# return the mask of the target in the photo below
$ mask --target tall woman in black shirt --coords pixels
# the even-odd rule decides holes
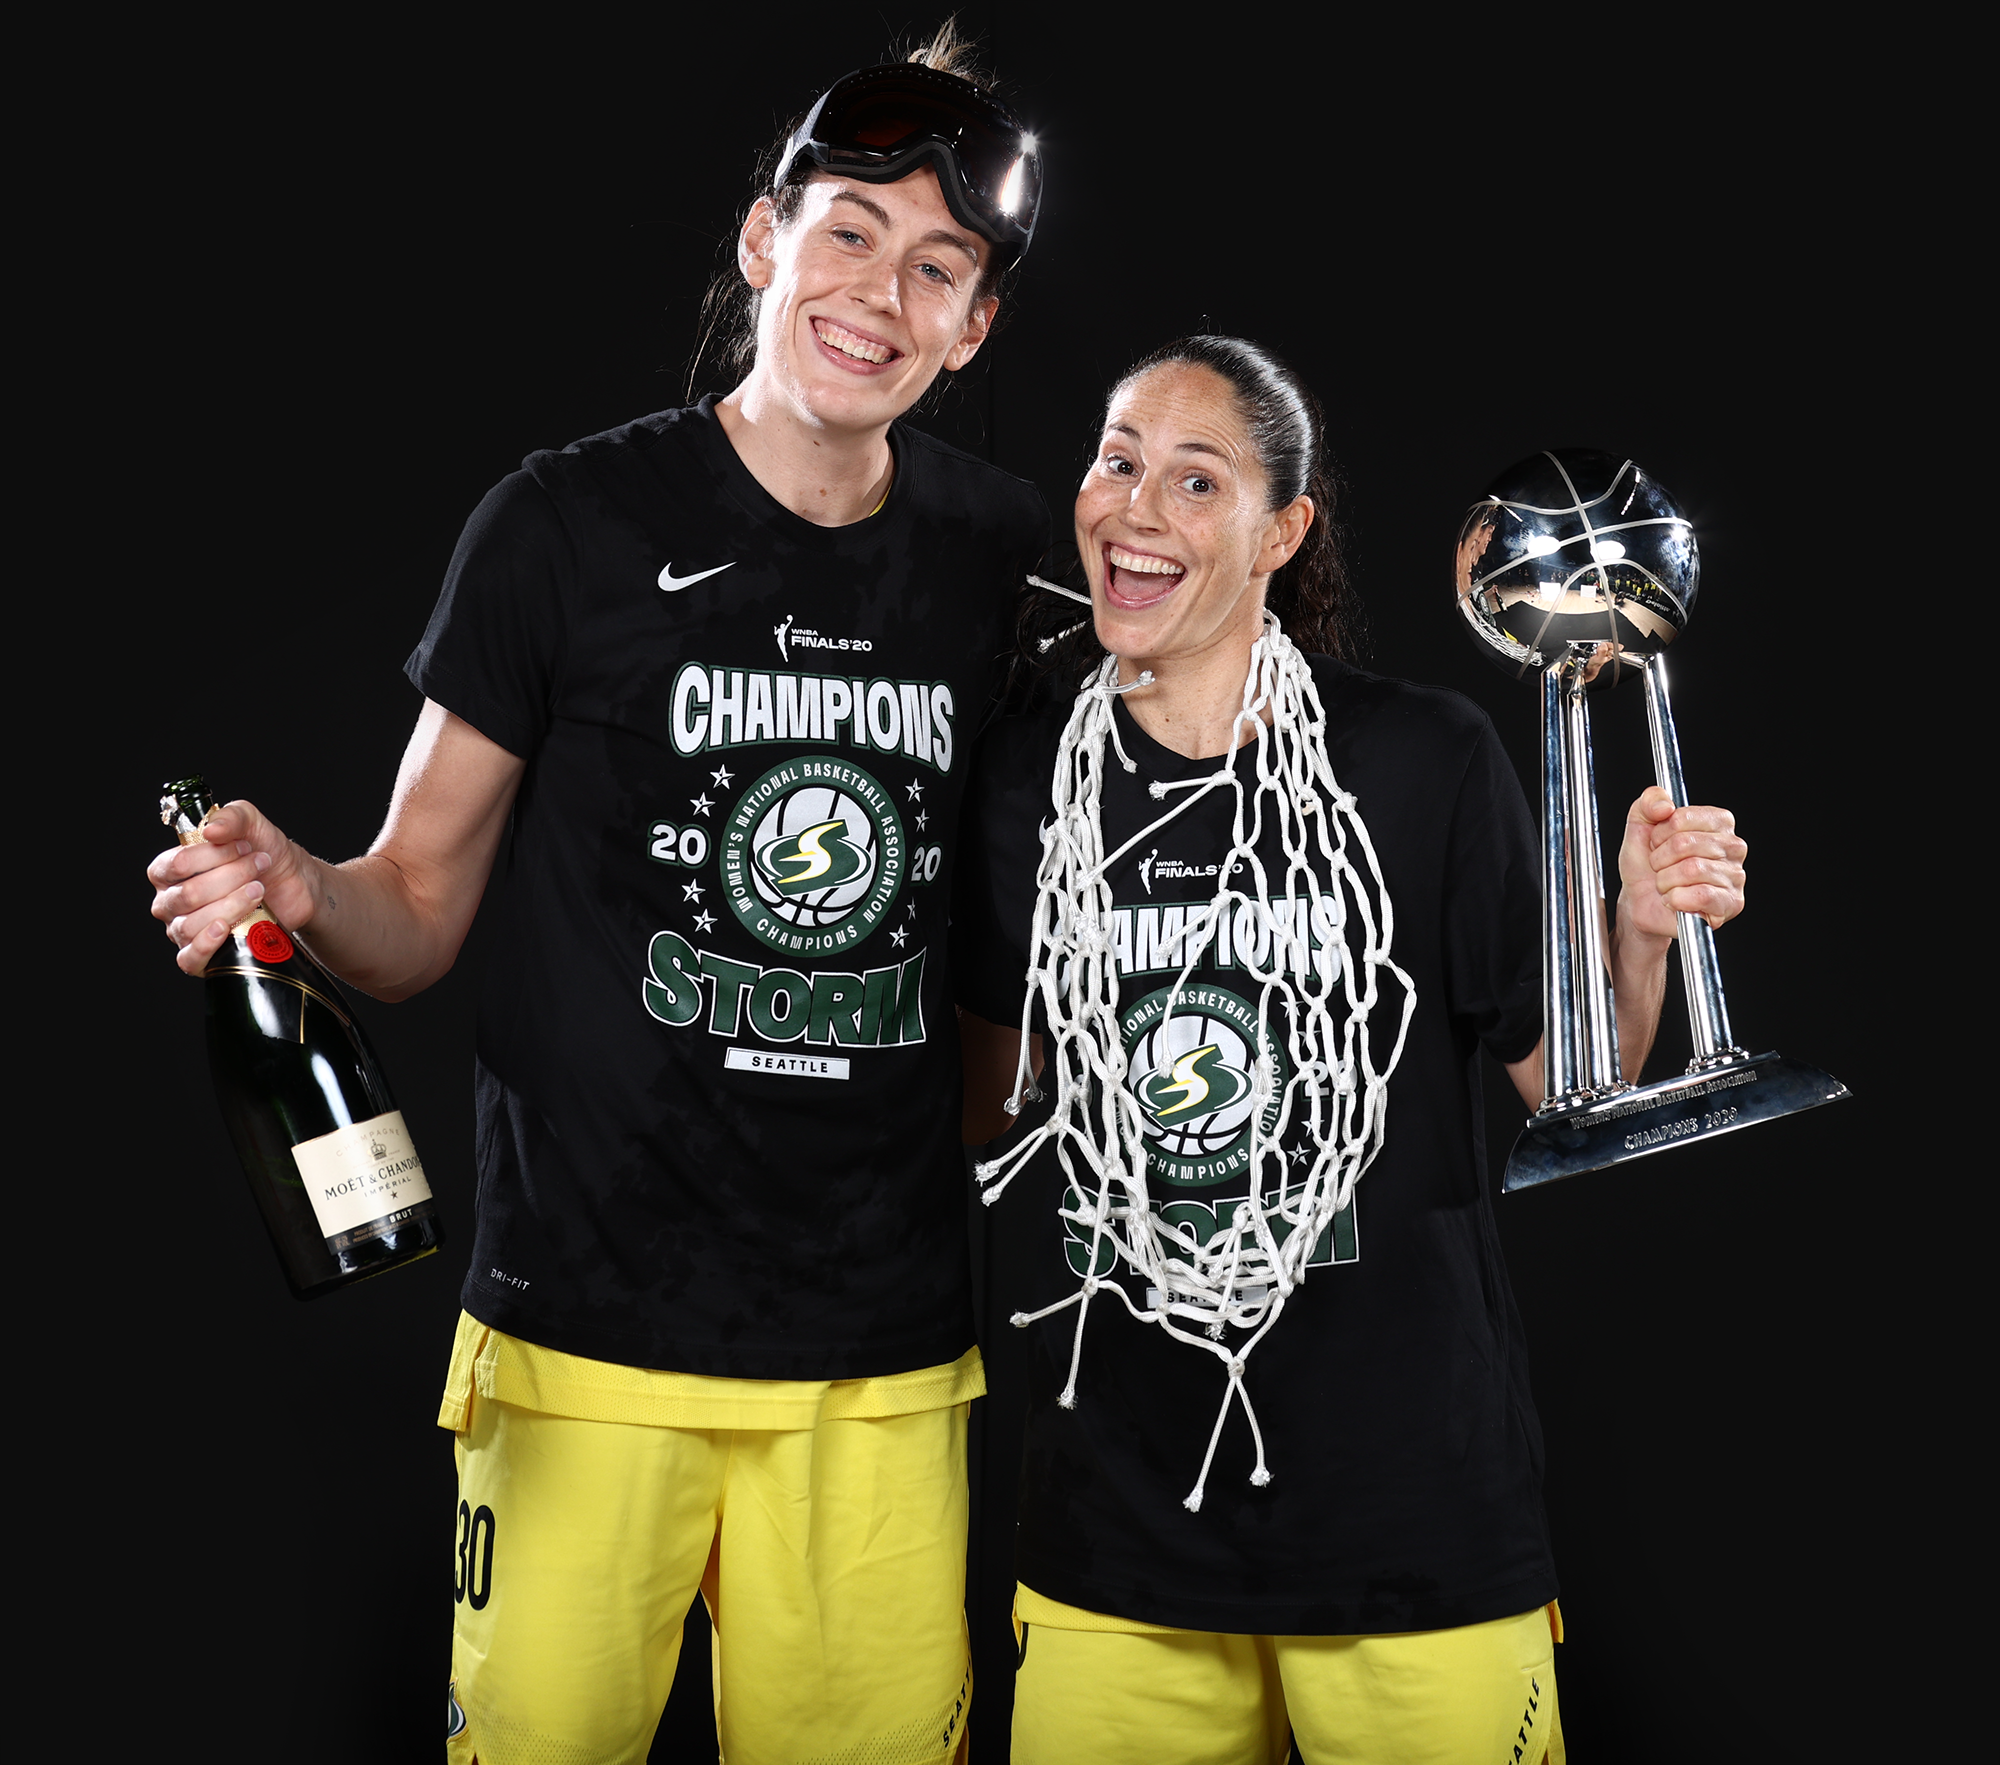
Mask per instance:
[[[984,1385],[973,1334],[950,1107],[958,1069],[943,951],[949,873],[970,738],[1022,574],[1044,547],[1046,515],[1033,488],[896,423],[941,374],[968,363],[987,337],[1002,277],[1031,234],[1040,166],[1032,138],[959,64],[946,34],[916,65],[886,64],[838,80],[767,162],[738,237],[739,382],[728,393],[530,457],[471,517],[410,675],[426,699],[374,849],[339,865],[315,859],[248,802],[217,814],[202,845],[154,861],[155,908],[193,973],[259,899],[343,976],[381,999],[409,997],[451,966],[498,858],[510,881],[478,1026],[478,1230],[440,1420],[456,1437],[460,1550],[478,1556],[455,1605],[451,1759],[642,1761],[677,1668],[682,1620],[700,1587],[716,1623],[720,1739],[730,1759],[880,1758],[945,1765],[963,1733],[969,1687],[962,1615],[967,1407]]]

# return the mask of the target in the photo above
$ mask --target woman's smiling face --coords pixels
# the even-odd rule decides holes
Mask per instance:
[[[1097,636],[1106,650],[1139,666],[1199,658],[1252,645],[1260,634],[1264,593],[1270,574],[1292,555],[1310,522],[1313,507],[1305,496],[1278,510],[1267,509],[1268,482],[1228,381],[1204,366],[1168,362],[1127,383],[1112,396],[1096,460],[1081,485],[1075,507],[1076,540],[1089,576]]]
[[[874,185],[814,172],[792,221],[781,224],[768,197],[754,205],[742,232],[738,257],[746,280],[760,291],[756,373],[780,389],[806,419],[824,427],[850,429],[884,425],[912,406],[942,371],[961,369],[979,349],[998,303],[992,295],[974,296],[993,247],[958,223],[945,202],[934,171],[927,166],[891,184]]]

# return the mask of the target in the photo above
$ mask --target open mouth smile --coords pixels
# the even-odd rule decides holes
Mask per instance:
[[[813,317],[811,323],[822,354],[846,370],[866,374],[882,369],[901,359],[903,352],[882,340],[823,318]]]
[[[1186,567],[1175,560],[1161,555],[1136,551],[1118,544],[1106,544],[1104,551],[1106,597],[1111,604],[1122,609],[1137,610],[1165,601],[1186,577]]]

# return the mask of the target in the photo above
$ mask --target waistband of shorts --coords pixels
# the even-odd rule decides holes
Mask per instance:
[[[952,1363],[866,1378],[824,1381],[756,1380],[699,1375],[592,1360],[536,1345],[498,1331],[461,1311],[438,1418],[438,1425],[455,1432],[464,1428],[473,1394],[526,1409],[577,1419],[663,1427],[801,1429],[829,1420],[877,1419],[952,1407],[985,1393],[983,1363],[976,1345]]]

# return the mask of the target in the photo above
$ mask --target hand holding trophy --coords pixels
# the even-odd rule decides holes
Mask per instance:
[[[1637,673],[1644,685],[1657,781],[1680,808],[1688,804],[1663,652],[1687,622],[1696,599],[1699,565],[1694,531],[1660,484],[1629,461],[1589,450],[1560,450],[1519,462],[1501,475],[1464,518],[1457,547],[1457,605],[1484,650],[1517,678],[1541,675],[1542,705],[1545,1098],[1511,1152],[1502,1186],[1507,1193],[1843,1099],[1848,1089],[1817,1068],[1770,1053],[1752,1055],[1733,1040],[1710,926],[1694,914],[1678,914],[1678,944],[1695,1054],[1684,1075],[1639,1087],[1621,1077],[1608,954],[1587,694]]]

